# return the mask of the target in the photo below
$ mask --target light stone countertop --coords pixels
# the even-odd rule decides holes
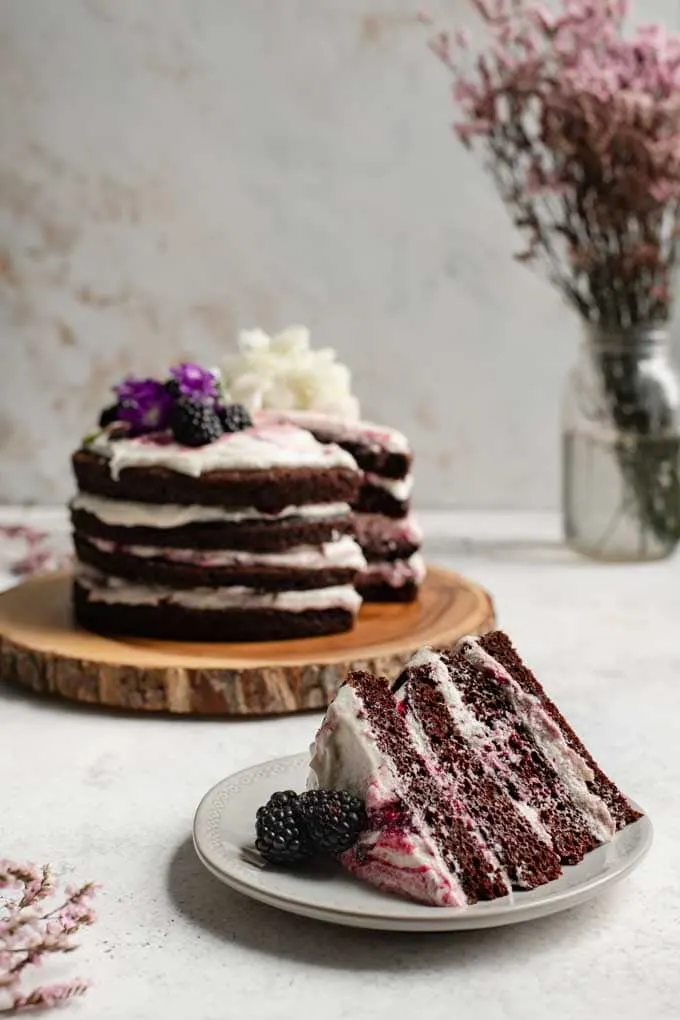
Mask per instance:
[[[680,634],[680,573],[678,560],[646,566],[602,566],[578,560],[559,547],[557,524],[551,517],[489,515],[423,515],[431,560],[456,568],[488,587],[496,602],[499,620],[607,772],[648,811],[655,827],[655,844],[640,869],[600,898],[570,912],[515,927],[459,934],[393,935],[338,928],[289,916],[256,904],[219,885],[197,862],[190,841],[191,817],[200,798],[218,779],[263,759],[305,750],[318,722],[318,715],[242,722],[127,717],[34,698],[0,686],[0,855],[51,863],[66,881],[100,881],[97,925],[84,932],[80,950],[40,977],[86,976],[96,983],[85,999],[62,1014],[83,1020],[294,1020],[298,1017],[369,1020],[415,1015],[462,1020],[668,1020],[680,1018]],[[65,530],[60,512],[6,510],[0,518]]]

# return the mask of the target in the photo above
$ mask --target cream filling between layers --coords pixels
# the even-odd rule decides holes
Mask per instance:
[[[350,513],[350,506],[345,503],[311,504],[300,506],[289,506],[277,514],[267,514],[252,508],[231,508],[219,506],[160,504],[118,500],[81,492],[69,503],[72,510],[87,512],[109,526],[172,529],[198,523],[218,522],[225,523],[240,523],[246,521],[280,521],[295,518],[317,521],[344,516]]]
[[[526,692],[500,663],[482,648],[477,638],[465,637],[460,640],[456,647],[472,665],[491,673],[500,683],[506,685],[511,703],[542,753],[558,775],[570,796],[581,812],[593,835],[602,843],[609,842],[616,832],[616,824],[605,802],[588,788],[587,784],[594,780],[594,773],[586,761],[568,744],[556,722],[547,714],[538,698]]]
[[[268,592],[243,586],[221,587],[205,587],[183,590],[157,585],[145,585],[104,574],[80,563],[76,571],[76,578],[79,584],[87,590],[89,601],[111,604],[140,605],[173,605],[195,610],[256,609],[271,609],[281,611],[298,612],[341,608],[356,613],[361,605],[361,598],[351,585],[330,586],[326,588],[276,592]]]
[[[85,447],[108,460],[111,475],[115,480],[125,468],[161,467],[194,477],[213,471],[288,469],[311,468],[319,469],[342,468],[358,472],[358,468],[352,456],[337,445],[319,443],[309,432],[288,424],[276,424],[267,426],[255,427],[224,435],[213,442],[201,447],[186,447],[164,439],[160,442],[146,436],[112,439],[106,430],[99,433]]]
[[[387,492],[396,500],[400,502],[404,502],[410,498],[413,489],[414,479],[413,474],[409,474],[405,477],[401,479],[394,479],[371,473],[364,473],[364,484],[379,488]]]
[[[394,588],[398,588],[410,583],[421,584],[426,576],[426,565],[421,555],[417,553],[406,559],[400,559],[388,561],[370,561],[361,572],[360,578],[361,584],[379,582]]]
[[[354,517],[354,528],[357,539],[363,546],[379,545],[383,546],[392,542],[396,545],[403,542],[415,545],[420,545],[423,539],[422,529],[413,515],[409,514],[402,518],[389,518],[381,514],[355,512]]]
[[[398,775],[394,772],[389,758],[380,754],[367,715],[359,698],[351,687],[343,685],[331,704],[311,750],[310,786],[347,790],[364,801],[369,819],[378,815],[382,809],[403,799]],[[342,863],[353,873],[377,886],[421,900],[426,896],[427,901],[440,905],[465,906],[468,901],[457,875],[450,869],[439,849],[422,813],[410,807],[418,832],[390,833],[388,827],[367,826],[354,848],[342,856]]]
[[[334,541],[315,546],[307,545],[294,547],[284,552],[272,553],[252,552],[237,550],[184,549],[138,545],[127,545],[88,536],[85,541],[101,551],[113,555],[120,553],[146,559],[157,559],[173,563],[207,567],[282,567],[305,570],[317,570],[337,568],[360,570],[367,564],[358,543],[350,536],[343,536]]]

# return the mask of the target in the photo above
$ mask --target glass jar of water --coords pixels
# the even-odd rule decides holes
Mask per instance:
[[[600,560],[641,561],[664,558],[674,550],[680,537],[680,383],[671,361],[666,324],[649,324],[626,329],[588,328],[575,366],[568,378],[563,408],[563,475],[562,498],[564,531],[567,544],[576,551]]]

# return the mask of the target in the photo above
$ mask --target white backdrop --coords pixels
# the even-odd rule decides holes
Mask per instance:
[[[0,500],[58,502],[70,492],[67,457],[107,397],[107,387],[127,370],[159,370],[180,356],[215,362],[243,326],[274,330],[295,321],[311,326],[316,343],[335,346],[352,367],[365,415],[400,426],[411,436],[417,452],[417,500],[423,506],[542,508],[558,503],[558,404],[560,388],[578,337],[577,325],[544,283],[511,260],[516,244],[504,211],[474,159],[451,138],[448,76],[425,49],[425,31],[415,20],[413,0],[43,0],[4,0],[0,5]],[[678,0],[645,0],[637,14],[680,26]],[[449,25],[472,22],[465,0],[441,0]]]

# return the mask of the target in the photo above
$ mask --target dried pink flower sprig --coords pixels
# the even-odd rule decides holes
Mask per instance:
[[[0,539],[7,539],[11,542],[23,543],[24,553],[9,562],[9,570],[16,577],[23,578],[42,571],[46,572],[60,570],[70,565],[72,561],[73,556],[54,547],[53,536],[26,525],[0,525]]]
[[[470,0],[486,28],[487,44],[474,56],[464,33],[437,33],[430,46],[453,74],[453,97],[462,115],[453,127],[464,145],[480,148],[516,226],[525,233],[529,245],[517,258],[542,264],[552,280],[586,319],[610,327],[627,327],[642,322],[669,318],[672,271],[676,260],[680,201],[680,36],[668,36],[658,25],[639,28],[629,38],[623,34],[628,0],[563,0],[555,17],[541,6],[519,0]]]
[[[73,938],[82,927],[93,923],[96,917],[90,905],[96,889],[92,882],[77,888],[67,886],[57,906],[49,906],[57,891],[49,866],[36,867],[30,864],[20,864],[0,858],[0,1013],[13,1013],[58,1005],[83,994],[90,983],[80,979],[49,985],[41,985],[28,990],[21,986],[31,967],[39,966],[48,955],[60,953],[71,953],[76,947]]]

